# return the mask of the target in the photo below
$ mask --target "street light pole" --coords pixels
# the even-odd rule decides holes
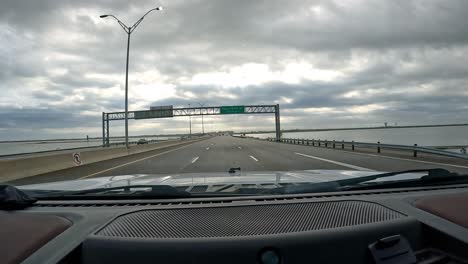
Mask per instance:
[[[125,87],[125,144],[127,149],[129,148],[128,137],[128,81],[129,61],[129,56],[130,40],[131,32],[129,27],[128,30],[128,35],[127,48],[126,67]]]
[[[202,135],[204,135],[205,134],[204,129],[204,121],[203,112],[202,115]]]
[[[190,128],[189,133],[189,138],[191,138],[191,115],[189,115],[189,130]],[[188,105],[190,109],[191,104],[188,104]]]
[[[129,60],[129,56],[130,40],[131,34],[141,22],[144,18],[147,15],[151,12],[157,10],[159,11],[162,10],[162,7],[158,7],[151,9],[148,11],[137,21],[130,27],[126,26],[123,22],[113,15],[101,15],[100,18],[113,17],[119,24],[124,30],[127,34],[128,38],[127,45],[126,67],[125,88],[125,144],[127,149],[129,148],[128,137],[128,80]]]
[[[202,135],[203,135],[205,134],[204,129],[204,120],[203,109],[200,109],[200,111],[202,118]],[[200,107],[204,108],[203,107],[205,104],[198,103],[200,106]]]

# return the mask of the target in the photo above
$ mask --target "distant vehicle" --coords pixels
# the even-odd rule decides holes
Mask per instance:
[[[148,141],[145,139],[140,139],[139,141],[138,139],[137,145],[148,144]]]

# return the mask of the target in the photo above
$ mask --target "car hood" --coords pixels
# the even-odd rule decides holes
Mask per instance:
[[[235,185],[241,185],[255,187],[255,185],[278,185],[296,183],[312,183],[352,178],[378,174],[385,172],[373,171],[343,170],[304,170],[302,171],[277,171],[238,173],[233,174],[227,173],[195,173],[158,175],[154,174],[145,174],[125,175],[84,179],[18,186],[17,187],[21,189],[52,190],[81,190],[99,188],[106,188],[133,185],[168,185],[176,187],[204,186]],[[420,178],[425,173],[407,173],[382,179],[378,179],[374,181],[408,179]]]

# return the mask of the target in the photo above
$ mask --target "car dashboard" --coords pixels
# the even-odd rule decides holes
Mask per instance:
[[[424,187],[311,194],[153,200],[106,200],[40,201],[27,209],[15,211],[0,211],[0,257],[3,263],[241,263],[456,263],[468,263],[468,185]]]

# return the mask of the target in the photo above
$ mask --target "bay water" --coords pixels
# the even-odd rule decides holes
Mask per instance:
[[[458,126],[456,127],[429,127],[407,128],[386,128],[378,129],[356,130],[342,130],[328,131],[306,132],[297,132],[283,133],[283,138],[314,139],[327,140],[365,142],[375,143],[380,142],[383,144],[411,145],[417,144],[420,146],[432,147],[437,146],[468,146],[468,126]],[[274,133],[266,134],[252,134],[251,136],[263,138],[274,137]],[[452,148],[455,149],[459,150],[459,148]]]
[[[32,153],[46,151],[69,149],[76,148],[95,147],[102,146],[102,139],[65,140],[64,140],[55,140],[57,141],[45,140],[26,141],[18,142],[7,142],[9,141],[0,142],[0,156],[16,154],[28,153]],[[110,143],[119,143],[124,142],[124,138],[111,138]],[[165,140],[170,139],[167,137],[148,137],[147,140]],[[131,138],[129,141],[137,141],[138,139]]]

